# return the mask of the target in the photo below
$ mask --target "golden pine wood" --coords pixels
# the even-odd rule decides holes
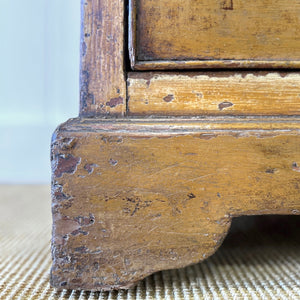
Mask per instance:
[[[130,114],[139,115],[227,115],[300,115],[300,72],[289,73],[267,72],[216,72],[212,73],[186,72],[175,73],[141,72],[130,72],[128,76],[128,110]]]
[[[204,0],[200,1],[172,0],[131,0],[130,44],[131,52],[131,63],[133,68],[137,70],[153,69],[182,68],[235,67],[275,67],[291,68],[300,66],[300,4],[298,0],[259,0],[252,2],[240,0]]]
[[[227,233],[232,217],[250,214],[300,214],[299,188],[300,182],[300,117],[295,116],[299,111],[299,72],[278,73],[236,72],[237,67],[299,68],[299,32],[295,17],[299,9],[298,2],[282,0],[256,1],[257,9],[252,3],[233,1],[233,9],[227,9],[227,1],[164,1],[141,0],[147,6],[136,7],[134,1],[130,2],[129,58],[124,52],[125,40],[125,9],[123,0],[82,0],[81,79],[80,118],[72,119],[60,126],[54,133],[51,148],[52,176],[52,209],[53,219],[51,284],[60,289],[106,290],[131,287],[140,279],[158,270],[180,267],[203,260],[216,250]],[[211,41],[203,41],[206,46],[212,43],[220,50],[211,47],[212,60],[201,60],[202,54],[197,50],[197,61],[191,48],[180,47],[189,54],[183,62],[178,55],[173,61],[136,61],[136,45],[143,39],[158,53],[178,48],[166,47],[146,37],[156,25],[163,40],[167,41],[172,30],[165,32],[159,15],[148,12],[154,2],[154,12],[162,5],[161,13],[169,12],[167,24],[181,24],[186,29],[189,22],[189,6],[196,12],[206,3],[206,9],[200,11],[195,24],[208,13],[218,21],[221,9],[233,31],[232,44],[225,47],[234,58],[226,60],[221,46],[211,31],[217,27],[206,29]],[[125,62],[130,59],[136,69],[164,69],[230,67],[231,72],[170,72],[166,73],[130,72]],[[241,20],[241,30],[245,24],[241,16],[241,7],[255,21],[247,34],[259,44],[247,50],[239,38],[246,35],[229,22]],[[139,18],[139,25],[135,21],[136,14],[148,14],[146,23]],[[183,7],[184,17],[177,18],[177,10]],[[194,50],[203,33],[195,36]],[[180,38],[182,46],[190,32]],[[256,22],[262,15],[265,19],[261,25]],[[281,40],[272,44],[277,33]],[[251,31],[262,28],[256,35]],[[270,14],[272,6],[275,14]],[[142,28],[145,34],[141,39]],[[276,22],[271,25],[272,17]]]
[[[109,115],[124,115],[126,108],[126,87],[124,67],[124,1],[118,0],[81,0],[82,12],[81,47],[80,91],[80,116]]]
[[[128,288],[144,277],[159,270],[182,267],[203,260],[215,252],[227,233],[232,217],[247,214],[300,214],[299,188],[300,184],[299,164],[300,160],[300,127],[298,119],[284,119],[277,122],[276,129],[272,118],[238,120],[240,124],[224,119],[189,120],[113,121],[74,119],[60,127],[52,142],[53,192],[53,263],[51,279],[54,286],[62,288],[109,290],[113,288]]]

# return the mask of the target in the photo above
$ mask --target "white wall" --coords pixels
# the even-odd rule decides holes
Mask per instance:
[[[0,156],[0,183],[45,183],[50,182],[50,174],[49,151],[51,135],[58,124],[78,115],[79,73],[80,4],[80,0],[0,0]]]

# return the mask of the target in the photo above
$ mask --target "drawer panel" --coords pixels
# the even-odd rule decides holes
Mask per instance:
[[[175,69],[221,67],[237,67],[296,68],[300,66],[300,0],[258,0],[254,1],[236,0],[131,0],[130,7],[129,45],[131,64],[134,69]]]
[[[272,73],[260,72],[239,72],[235,73],[229,72],[183,72],[179,73],[155,72],[130,72],[128,79],[128,109],[130,114],[135,115],[187,115],[195,116],[204,115],[300,115],[300,73],[296,72],[284,73],[270,72]]]

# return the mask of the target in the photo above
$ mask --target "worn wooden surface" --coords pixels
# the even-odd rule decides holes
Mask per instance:
[[[259,0],[250,2],[241,0],[205,0],[201,1],[171,0],[130,0],[131,15],[129,32],[132,36],[130,42],[132,66],[136,69],[196,68],[205,67],[282,67],[287,68],[300,66],[300,4],[298,0]]]
[[[80,87],[80,115],[84,116],[107,115],[123,115],[126,110],[126,86],[124,68],[124,0],[81,0],[82,6],[81,54]]]
[[[245,115],[300,115],[300,72],[291,73],[265,72],[217,72],[207,73],[192,72],[186,73],[130,72],[128,76],[128,113],[135,115]]]
[[[51,285],[61,289],[109,290],[115,288],[127,288],[146,276],[159,270],[182,267],[203,260],[215,252],[227,233],[232,217],[250,214],[300,214],[299,188],[300,184],[300,119],[294,116],[299,113],[299,73],[180,73],[125,73],[124,57],[124,0],[82,0],[81,75],[80,117],[94,117],[73,119],[59,127],[54,134],[51,149],[52,171],[52,204],[53,224],[52,247],[53,263],[51,275]],[[299,2],[295,0],[261,0],[251,3],[243,1],[170,1],[137,0],[138,6],[131,0],[129,20],[131,30],[128,38],[131,63],[138,69],[165,69],[224,67],[244,67],[293,68],[299,66]],[[133,115],[156,115],[190,115],[192,118],[136,119]],[[274,115],[269,117],[232,117],[233,115]],[[132,118],[104,118],[124,116],[127,111]],[[210,114],[231,116],[203,117]],[[283,118],[275,115],[290,115]],[[128,87],[125,79],[128,75]]]
[[[248,118],[242,119],[216,118],[212,119],[178,120],[122,120],[74,119],[63,125],[54,134],[52,144],[52,167],[53,175],[52,190],[53,234],[52,245],[53,263],[51,281],[55,287],[95,290],[129,287],[137,281],[158,270],[182,267],[205,259],[217,249],[227,233],[232,217],[249,214],[300,214],[299,188],[300,184],[300,123],[298,118],[275,119],[271,118]]]

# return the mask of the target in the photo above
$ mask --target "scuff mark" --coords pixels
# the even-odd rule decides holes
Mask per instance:
[[[203,93],[201,92],[196,91],[192,91],[192,93],[196,95],[199,99],[202,99],[203,97]]]
[[[89,226],[95,223],[95,218],[93,214],[91,212],[88,217],[80,216],[74,218],[75,221],[81,226]]]
[[[224,110],[222,109],[228,108],[234,105],[233,103],[226,101],[225,101],[221,103],[220,102],[218,106],[219,110]]]
[[[209,140],[218,136],[216,134],[206,133],[202,133],[204,134],[200,134],[199,138],[200,136],[200,138],[205,140]]]
[[[73,236],[76,236],[80,234],[84,235],[85,236],[89,234],[89,232],[81,230],[82,229],[78,229],[71,232],[72,237]]]
[[[170,199],[169,201],[169,205],[172,209],[172,215],[175,216],[182,213],[182,209],[186,208],[186,206],[188,202],[189,201],[195,198],[196,198],[196,196],[195,194],[191,192],[192,193],[187,194],[187,196],[181,199]]]
[[[82,43],[81,53],[82,57],[85,57],[86,55],[87,50],[87,46],[85,42]]]
[[[98,262],[94,262],[93,265],[93,269],[94,271],[98,271],[100,267]]]
[[[90,74],[88,70],[82,70],[80,78],[80,84],[81,88],[80,93],[81,105],[81,109],[84,110],[89,106],[95,104],[95,97],[93,93],[89,93]]]
[[[298,172],[300,172],[300,168],[296,162],[293,162],[292,166],[292,170]]]
[[[104,143],[121,143],[123,142],[123,138],[120,136],[102,136],[101,139]]]
[[[192,199],[197,197],[192,193],[190,193],[187,195],[189,199]]]
[[[77,139],[75,138],[64,138],[60,141],[61,143],[61,149],[64,150],[68,150],[72,149],[76,146],[77,142]]]
[[[93,164],[85,164],[84,169],[89,173],[87,174],[92,174],[94,170],[94,168],[96,168],[100,166],[96,164],[91,163]]]
[[[188,194],[186,199],[183,200],[181,204],[182,204],[183,208],[186,208],[186,205],[189,200],[196,198],[196,197],[192,192]]]
[[[123,209],[124,213],[130,214],[130,216],[134,216],[137,211],[141,209],[149,207],[152,203],[152,201],[150,200],[144,200],[144,201],[138,197],[127,197],[122,200],[126,201],[126,207]]]
[[[63,174],[66,173],[70,174],[74,174],[77,168],[77,165],[80,163],[81,159],[80,157],[74,157],[73,155],[69,154],[65,155],[61,154],[56,158],[54,166],[54,174],[57,178],[62,177]]]
[[[110,157],[109,162],[112,166],[116,166],[118,163],[118,161],[111,158]]]
[[[79,216],[72,219],[71,218],[67,216],[63,216],[59,214],[58,215],[54,217],[54,229],[55,243],[58,245],[64,244],[69,238],[70,234],[72,236],[76,236],[80,234],[87,236],[89,233],[88,231],[84,231],[83,229],[92,225],[95,223],[95,219],[94,215],[90,213],[88,217],[83,216]]]
[[[54,217],[54,230],[57,244],[62,244],[63,242],[63,237],[79,229],[80,227],[77,222],[67,217],[64,216],[56,219]]]
[[[157,218],[161,217],[161,213],[157,213],[159,214],[152,214],[148,216],[151,218]]]
[[[174,95],[172,94],[170,94],[166,96],[163,98],[164,101],[168,103],[174,100]]]
[[[224,10],[232,10],[234,9],[233,4],[233,0],[223,0],[221,4],[221,8]]]
[[[68,284],[65,280],[64,282],[61,282],[60,285],[62,287],[66,286]]]
[[[123,104],[123,98],[119,96],[120,97],[113,98],[109,100],[111,101],[106,102],[106,106],[108,106],[112,108],[113,108],[119,105]]]
[[[55,200],[59,202],[70,199],[72,197],[68,195],[63,192],[63,186],[61,185],[54,185],[54,188],[53,186],[52,193],[54,199],[55,197]]]
[[[84,253],[88,253],[89,251],[89,249],[87,247],[83,246],[79,247],[78,247],[74,249],[75,252]]]
[[[271,174],[272,174],[276,173],[277,169],[275,168],[267,168],[265,172]]]
[[[95,98],[94,94],[90,93],[87,95],[86,102],[90,105],[95,105]]]

